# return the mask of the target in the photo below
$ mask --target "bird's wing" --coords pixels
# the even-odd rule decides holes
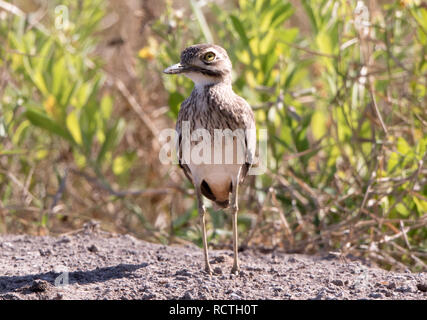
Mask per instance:
[[[189,166],[182,161],[182,122],[184,121],[188,121],[188,111],[190,100],[190,98],[187,98],[181,105],[181,107],[179,111],[176,126],[176,131],[178,135],[177,146],[177,154],[179,165],[183,170],[184,173],[189,180],[190,182],[194,184]]]
[[[254,129],[256,128],[254,115],[252,109],[246,100],[236,95],[236,99],[238,100],[236,105],[238,105],[240,110],[237,110],[239,127],[240,127],[246,130],[245,138],[245,152],[246,160],[245,164],[243,164],[240,176],[240,182],[243,182],[249,170],[253,163],[255,154],[255,148],[251,147],[248,140],[256,138],[256,135],[252,136],[255,132],[246,131],[250,129],[256,130]]]

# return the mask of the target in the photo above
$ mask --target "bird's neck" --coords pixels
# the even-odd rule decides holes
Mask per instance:
[[[232,90],[231,80],[230,82],[226,81],[211,81],[209,82],[199,82],[197,83],[195,82],[194,90],[202,92],[209,88],[210,88],[217,90],[224,91]]]
[[[229,86],[231,89],[231,78],[229,77],[220,77],[208,76],[198,73],[189,73],[185,75],[189,78],[194,82],[196,91],[197,90],[202,89],[207,86],[218,86],[225,87]]]

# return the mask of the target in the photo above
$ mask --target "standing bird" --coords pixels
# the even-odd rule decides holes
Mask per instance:
[[[180,166],[189,180],[193,183],[198,201],[198,210],[202,228],[205,265],[205,272],[212,274],[212,269],[209,263],[205,218],[205,208],[202,195],[211,200],[222,208],[230,207],[232,215],[233,227],[233,240],[234,262],[231,272],[235,275],[239,273],[237,219],[238,207],[238,186],[244,179],[252,163],[253,149],[249,145],[249,131],[254,132],[255,124],[253,112],[249,104],[232,90],[231,77],[232,65],[227,53],[221,46],[210,44],[195,44],[182,51],[180,62],[165,69],[164,74],[183,74],[192,80],[195,85],[191,94],[182,104],[179,111],[176,129],[178,137],[177,144],[177,153]],[[216,136],[215,130],[223,130],[220,132],[244,132],[243,136],[233,135],[231,151],[221,143],[227,139],[225,133],[219,145],[212,138],[208,145],[208,163],[197,161],[192,157],[188,162],[184,161],[187,152],[192,155],[197,142],[184,134],[184,125],[186,121],[189,126],[189,130],[193,132],[198,129],[203,129],[209,132],[211,138]],[[191,147],[188,151],[184,148],[185,142]],[[224,160],[223,152],[228,160]]]

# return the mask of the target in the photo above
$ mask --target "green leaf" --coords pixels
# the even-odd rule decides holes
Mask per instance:
[[[75,141],[78,145],[82,145],[82,137],[76,110],[71,111],[66,118],[66,125],[68,129]]]
[[[401,216],[405,217],[409,216],[410,212],[409,211],[403,203],[399,202],[396,206],[397,207],[395,207],[398,212]]]
[[[52,76],[53,76],[52,83],[52,92],[55,96],[57,101],[61,101],[61,97],[63,93],[63,90],[62,90],[66,75],[65,61],[64,57],[60,57],[60,58],[56,60],[53,67],[53,71]]]
[[[249,40],[246,34],[245,29],[240,20],[234,15],[230,15],[231,20],[234,28],[235,30],[238,34],[240,38],[244,43],[248,48],[249,46]]]
[[[108,151],[112,149],[121,138],[122,135],[124,131],[125,122],[123,119],[119,119],[113,127],[108,130],[105,136],[105,139],[98,154],[96,162],[100,165],[105,160],[105,156]]]
[[[276,11],[272,19],[270,28],[276,28],[279,26],[292,15],[294,11],[292,8],[290,3],[285,3],[287,4],[281,4],[279,8]]]
[[[333,49],[330,35],[326,32],[320,32],[316,37],[316,44],[320,51],[321,52],[325,54],[332,54]]]
[[[312,4],[312,2],[307,0],[302,0],[302,2],[301,2],[308,16],[312,26],[312,27],[317,35],[319,29],[318,28],[317,22],[315,16],[315,15],[311,6]]]
[[[13,145],[19,145],[25,132],[30,125],[30,122],[27,120],[25,120],[18,126],[14,133],[12,137],[12,141]]]
[[[313,115],[311,119],[311,129],[313,136],[316,140],[318,140],[323,137],[326,133],[326,117],[325,113],[321,110],[317,110]]]
[[[408,155],[412,153],[412,149],[411,147],[406,141],[403,137],[398,137],[397,142],[397,151],[402,155]]]
[[[395,152],[392,152],[390,156],[387,163],[387,171],[389,174],[393,172],[397,167],[398,169],[398,163],[399,165],[400,159],[399,154]]]
[[[23,62],[24,68],[28,76],[32,81],[39,91],[46,97],[50,94],[46,86],[43,76],[41,72],[37,72],[32,69],[31,64],[28,57],[23,57]]]
[[[122,175],[128,172],[132,165],[136,157],[136,153],[129,153],[122,155],[118,156],[114,159],[112,169],[114,174],[117,175]]]
[[[110,95],[107,94],[103,96],[101,100],[101,114],[104,119],[109,119],[111,115],[113,107],[113,101]]]
[[[185,99],[183,95],[176,91],[173,91],[169,96],[168,103],[169,107],[174,119],[176,119],[178,115],[180,105],[184,100]]]
[[[34,109],[28,109],[25,113],[26,118],[34,125],[46,130],[51,133],[59,136],[74,144],[75,142],[73,138],[69,132],[62,126],[58,124],[50,118],[45,115]]]

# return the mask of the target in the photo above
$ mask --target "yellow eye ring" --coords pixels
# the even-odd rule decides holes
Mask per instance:
[[[212,52],[206,52],[208,53],[204,54],[203,59],[204,60],[209,62],[214,60],[215,58],[215,54]]]

